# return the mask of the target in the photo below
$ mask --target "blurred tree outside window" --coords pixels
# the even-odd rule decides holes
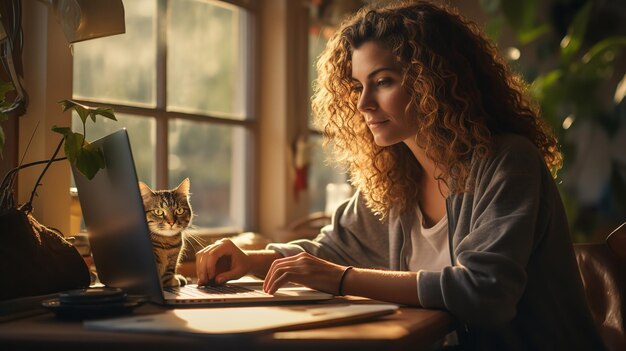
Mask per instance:
[[[176,187],[187,176],[191,181],[191,201],[195,214],[193,225],[204,228],[218,228],[230,232],[242,231],[249,223],[246,196],[252,192],[245,177],[240,175],[250,173],[246,161],[254,136],[254,119],[249,103],[250,72],[247,61],[252,39],[250,34],[251,10],[220,1],[179,0],[173,1],[147,0],[125,0],[126,34],[74,44],[73,98],[85,102],[106,104],[114,108],[120,121],[90,125],[88,139],[93,140],[121,128],[127,128],[130,138],[139,179],[157,189]]]

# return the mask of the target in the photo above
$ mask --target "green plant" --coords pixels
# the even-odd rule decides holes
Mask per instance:
[[[568,213],[575,240],[584,242],[595,229],[605,214],[611,212],[623,220],[626,204],[626,166],[612,155],[610,150],[601,150],[605,157],[581,156],[586,152],[584,142],[597,145],[602,143],[609,144],[621,128],[626,128],[621,106],[624,93],[619,90],[626,82],[615,83],[615,73],[619,67],[618,58],[626,44],[626,36],[600,31],[601,24],[608,19],[598,14],[600,3],[589,1],[578,1],[556,0],[545,2],[534,0],[480,0],[482,7],[492,19],[487,25],[487,30],[494,39],[498,39],[506,24],[512,30],[523,58],[531,60],[513,63],[531,84],[530,92],[540,105],[543,117],[551,124],[558,136],[565,156],[565,163],[559,185]],[[595,173],[604,173],[596,176],[596,182],[606,182],[611,191],[599,192],[602,203],[592,204],[581,196],[581,184],[576,184],[575,177],[580,176],[581,167],[593,167]],[[566,35],[553,25],[539,19],[540,7],[544,13],[558,6],[561,11],[555,11],[566,24]],[[581,141],[580,130],[585,130],[596,137]],[[563,6],[572,11],[573,16],[564,16]]]
[[[616,36],[605,38],[594,44],[581,55],[592,3],[588,2],[576,15],[569,28],[568,33],[560,43],[558,66],[537,76],[532,83],[531,88],[532,95],[541,103],[543,116],[555,126],[559,127],[571,125],[568,121],[578,118],[594,118],[605,112],[607,108],[598,93],[601,91],[600,87],[611,77],[614,71],[614,63],[620,49],[626,45],[626,36]],[[558,128],[560,132],[569,128]]]
[[[65,154],[71,164],[75,164],[77,169],[89,179],[92,179],[99,170],[105,168],[104,157],[101,150],[95,147],[86,140],[86,124],[89,118],[95,123],[98,115],[109,119],[116,120],[113,110],[108,107],[92,107],[80,104],[71,100],[63,100],[59,102],[64,112],[68,110],[74,110],[78,115],[82,121],[83,133],[74,132],[70,127],[61,127],[53,126],[52,130],[63,135],[64,147]]]
[[[17,172],[21,169],[37,165],[45,164],[44,168],[40,174],[34,186],[29,200],[20,208],[30,213],[32,207],[32,203],[38,187],[47,170],[53,162],[67,159],[71,164],[75,165],[77,169],[89,179],[93,178],[99,170],[105,168],[104,156],[101,150],[95,147],[86,140],[86,124],[89,118],[95,123],[97,116],[116,120],[113,110],[108,107],[92,107],[80,104],[72,100],[62,100],[58,102],[62,107],[63,111],[73,110],[78,114],[82,122],[83,129],[82,133],[72,131],[70,127],[61,127],[53,126],[52,130],[63,136],[52,155],[50,159],[28,163],[17,167],[7,173],[0,184],[0,214],[15,207],[15,203],[12,190],[15,183]],[[64,144],[65,157],[56,157]]]
[[[559,35],[549,25],[538,20],[539,0],[480,0],[483,7],[488,14],[495,17],[487,24],[488,32],[496,41],[500,36],[505,24],[509,25],[526,57],[532,49],[537,52],[537,62],[531,67],[519,67],[531,84],[531,92],[542,108],[542,114],[558,131],[562,131],[563,122],[569,116],[585,118],[592,118],[610,107],[598,96],[599,88],[613,74],[619,50],[626,46],[626,36],[609,36],[589,45],[584,41],[589,32],[588,28],[593,2],[589,0],[578,10],[568,26],[567,34],[563,37],[554,39]],[[542,47],[537,46],[533,47],[527,46],[549,35],[553,37],[545,40]],[[550,67],[540,67],[545,61],[557,63]]]

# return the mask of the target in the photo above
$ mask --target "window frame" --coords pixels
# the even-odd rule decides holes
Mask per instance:
[[[244,119],[225,118],[215,114],[206,114],[171,111],[167,110],[167,36],[168,0],[157,0],[156,33],[156,96],[155,106],[129,105],[110,103],[105,100],[97,99],[74,98],[77,102],[91,105],[111,107],[116,113],[134,115],[153,119],[155,123],[155,186],[160,189],[169,188],[169,122],[175,120],[191,121],[216,125],[238,127],[234,132],[232,144],[233,156],[231,187],[230,216],[239,220],[234,227],[211,227],[195,229],[196,234],[205,235],[227,235],[249,230],[254,224],[255,185],[251,176],[257,157],[253,146],[258,136],[255,90],[255,57],[257,36],[255,29],[256,23],[256,3],[251,1],[221,0],[217,1],[234,5],[247,12],[239,32],[241,41],[245,47],[246,55],[243,55],[243,65],[245,72],[241,76],[247,83],[241,85],[245,87]]]

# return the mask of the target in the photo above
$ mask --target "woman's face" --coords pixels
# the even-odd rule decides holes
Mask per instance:
[[[390,51],[376,42],[370,41],[364,43],[357,49],[353,49],[352,60],[352,70],[353,88],[359,95],[357,106],[374,137],[375,143],[381,147],[388,146],[401,142],[413,143],[418,129],[415,119],[415,112],[406,110],[410,100],[410,96],[405,88],[401,84],[402,77],[401,68]]]

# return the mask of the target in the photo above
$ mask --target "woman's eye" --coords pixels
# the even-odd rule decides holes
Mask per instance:
[[[185,212],[184,208],[178,208],[175,210],[175,214],[180,215],[181,215]]]
[[[377,86],[384,87],[388,86],[392,83],[391,79],[387,78],[382,78],[377,81]]]
[[[164,212],[162,209],[156,209],[152,211],[154,212],[153,213],[157,216],[163,216]]]
[[[352,87],[352,91],[356,93],[361,93],[363,89],[364,88],[360,85],[353,85]]]

